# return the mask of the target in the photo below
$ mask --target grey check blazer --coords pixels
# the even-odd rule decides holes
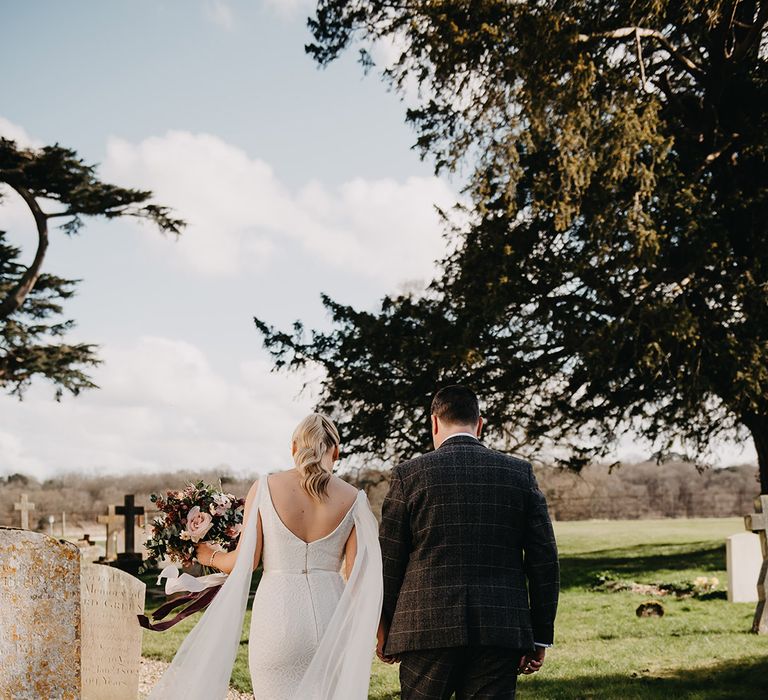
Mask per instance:
[[[391,622],[385,652],[389,654],[418,650],[462,646],[488,645],[530,650],[535,642],[551,644],[559,592],[559,566],[555,539],[544,496],[540,492],[530,464],[488,448],[470,436],[449,437],[437,450],[394,467],[390,487],[382,508],[380,532],[384,578],[383,616]]]

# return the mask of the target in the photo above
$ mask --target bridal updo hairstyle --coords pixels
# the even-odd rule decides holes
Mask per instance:
[[[300,422],[293,433],[292,441],[297,448],[293,456],[295,465],[300,475],[302,488],[315,499],[321,500],[326,496],[331,474],[322,465],[322,459],[330,448],[339,446],[340,440],[337,428],[329,418],[319,413],[312,413]]]

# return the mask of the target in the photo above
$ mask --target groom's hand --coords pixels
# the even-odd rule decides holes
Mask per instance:
[[[377,633],[376,656],[383,662],[389,664],[393,664],[400,661],[399,657],[386,655],[384,652],[384,647],[386,643],[387,633],[387,626],[382,622],[379,626]]]
[[[543,647],[536,647],[534,650],[527,653],[521,657],[518,668],[518,674],[532,674],[540,670],[544,661],[546,649]]]
[[[376,656],[378,656],[380,661],[382,661],[386,664],[400,663],[400,657],[396,656],[389,656],[384,653],[384,646],[387,642],[387,638],[389,635],[389,625],[383,617],[379,623],[379,627],[376,631]]]
[[[400,663],[400,658],[396,656],[392,656],[386,655],[383,651],[383,645],[377,644],[376,653],[377,657],[383,662],[389,664]]]

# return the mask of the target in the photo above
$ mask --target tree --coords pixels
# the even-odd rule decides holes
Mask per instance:
[[[150,203],[151,192],[117,187],[99,181],[93,167],[85,164],[74,151],[55,145],[40,149],[22,148],[13,141],[0,138],[0,184],[6,185],[6,191],[0,190],[0,204],[11,189],[24,201],[34,220],[37,236],[37,249],[30,265],[20,263],[20,249],[8,244],[5,232],[0,231],[0,386],[21,397],[24,390],[36,376],[47,378],[55,384],[57,399],[66,390],[74,394],[95,386],[87,374],[87,369],[97,364],[96,346],[89,344],[67,344],[62,338],[75,322],[56,320],[63,310],[61,302],[72,296],[77,282],[44,273],[42,269],[49,243],[49,222],[61,218],[61,228],[66,235],[75,235],[83,224],[85,217],[102,216],[111,219],[123,216],[131,216],[149,220],[164,232],[179,234],[185,224],[181,220],[173,218],[168,208]]]
[[[715,439],[752,435],[758,453],[762,491],[768,492],[768,155],[768,70],[765,41],[768,2],[716,1],[511,2],[496,0],[413,2],[321,0],[310,25],[315,41],[306,50],[325,66],[356,42],[362,42],[361,61],[370,68],[369,43],[388,39],[401,48],[399,58],[382,73],[398,89],[415,79],[421,95],[407,113],[422,155],[433,157],[437,172],[454,171],[468,163],[466,223],[454,217],[455,252],[445,256],[436,279],[424,294],[385,298],[378,313],[364,313],[326,301],[336,326],[307,340],[298,324],[290,335],[257,323],[279,367],[317,363],[325,369],[320,406],[341,416],[356,449],[390,457],[415,447],[403,433],[418,427],[418,447],[427,447],[425,413],[432,388],[445,381],[466,380],[483,396],[492,435],[521,450],[557,445],[564,463],[578,469],[592,459],[607,455],[622,434],[633,429],[652,440],[659,460],[674,449],[704,462]]]

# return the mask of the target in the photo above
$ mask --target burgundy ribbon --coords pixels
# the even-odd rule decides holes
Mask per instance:
[[[152,615],[153,620],[162,620],[173,610],[187,603],[190,604],[169,620],[161,622],[152,623],[146,615],[137,615],[140,626],[146,629],[154,631],[165,631],[187,617],[207,607],[221,588],[222,584],[204,589],[199,592],[185,594],[163,604]]]

